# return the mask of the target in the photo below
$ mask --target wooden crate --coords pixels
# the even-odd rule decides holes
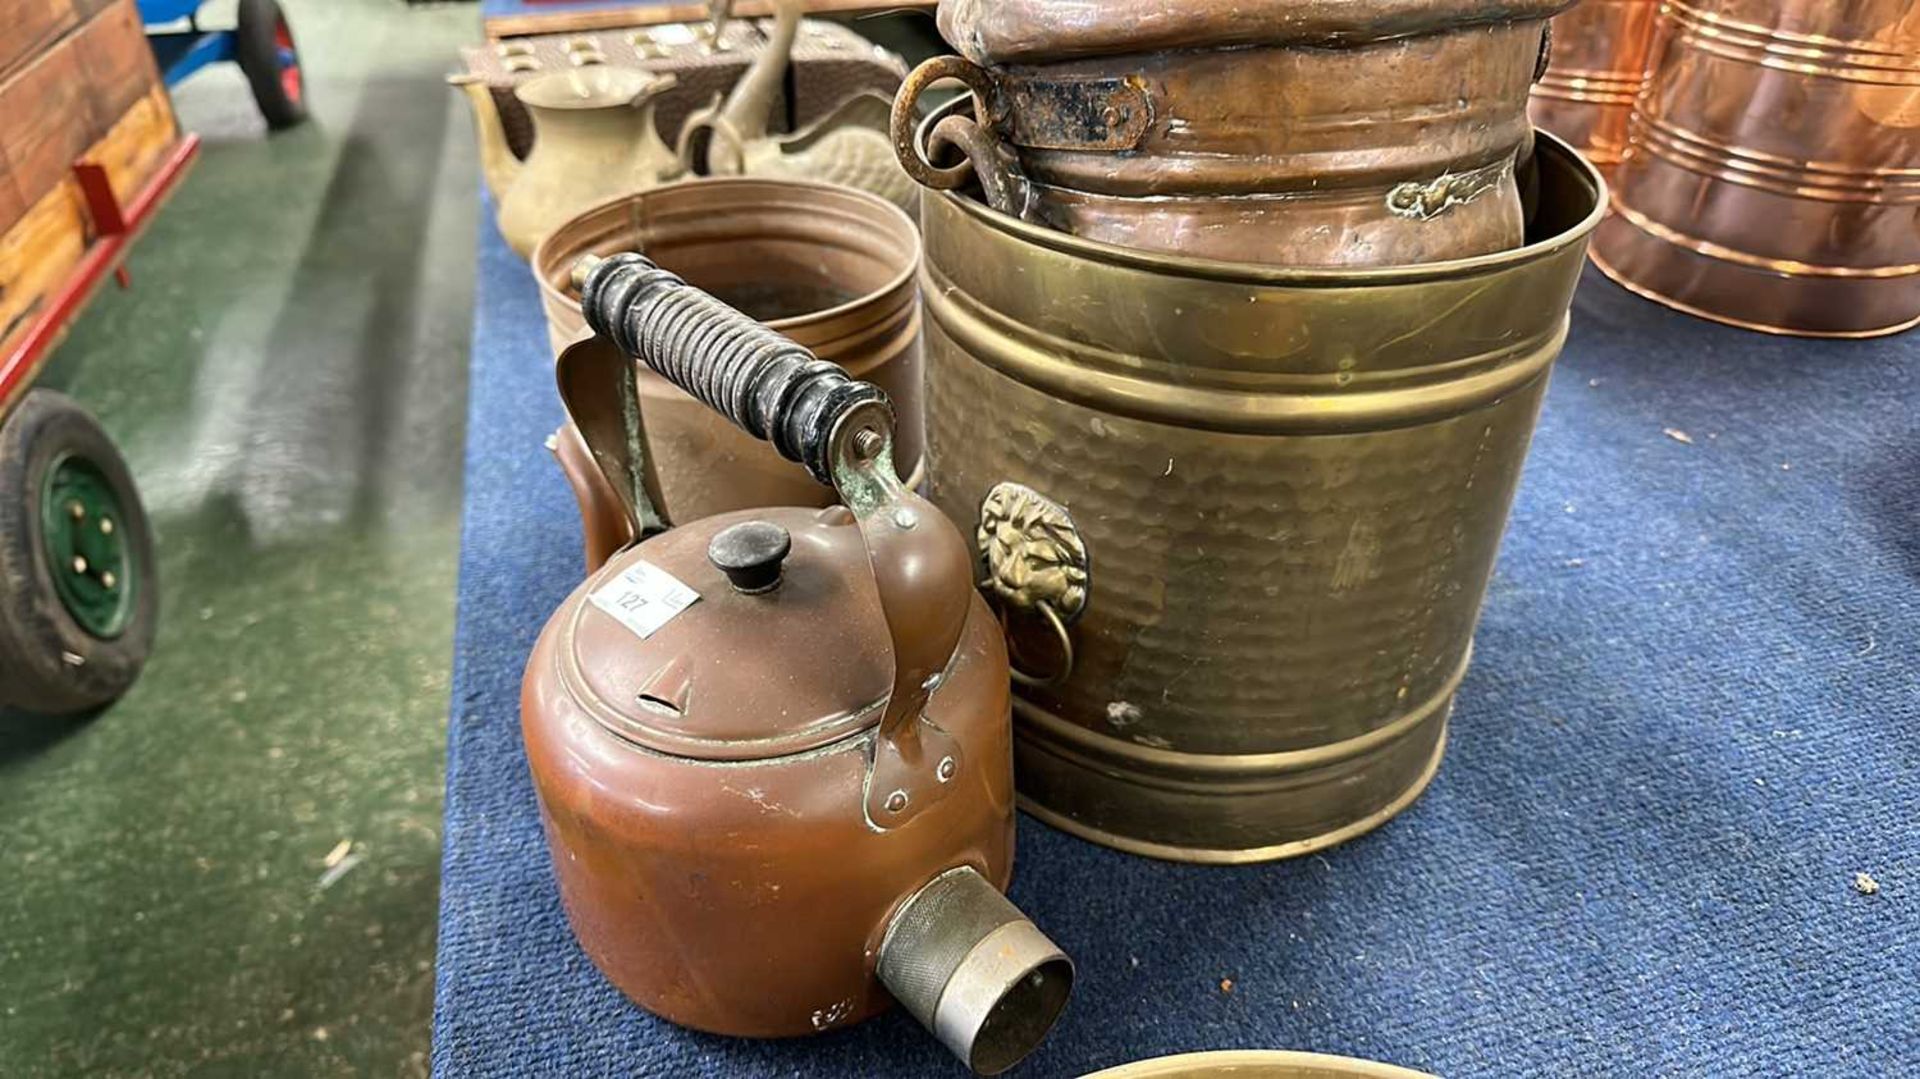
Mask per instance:
[[[19,68],[41,55],[81,23],[82,19],[72,0],[0,0],[0,81],[8,78]]]
[[[72,19],[66,32],[35,54],[18,62],[0,84],[0,356],[8,355],[17,336],[66,282],[98,237],[74,164],[84,161],[102,166],[115,196],[126,203],[143,191],[180,140],[179,130],[132,0],[61,0],[60,5]],[[0,0],[0,18],[34,15],[53,0]],[[82,5],[98,10],[83,22],[78,17]]]

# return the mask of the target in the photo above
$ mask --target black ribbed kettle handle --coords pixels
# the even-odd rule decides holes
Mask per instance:
[[[814,356],[809,350],[634,252],[604,258],[586,257],[574,269],[586,321],[597,333],[754,437],[770,442],[782,456],[805,467],[818,482],[834,485],[831,438],[839,424],[851,413],[880,406],[891,422],[891,404],[880,387],[852,379],[843,368]]]

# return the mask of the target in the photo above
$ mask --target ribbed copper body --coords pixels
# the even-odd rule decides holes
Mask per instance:
[[[1633,119],[1630,147],[1615,176],[1614,216],[1598,231],[1594,254],[1601,269],[1630,289],[1682,310],[1757,330],[1818,336],[1869,336],[1899,331],[1920,322],[1920,0],[1670,0],[1662,6],[1649,82]]]
[[[1065,660],[1056,633],[1072,644],[1072,670],[1059,685],[1023,687],[1016,701],[1016,752],[1024,804],[1046,820],[1096,841],[1143,854],[1191,861],[1250,862],[1303,854],[1375,827],[1411,802],[1435,771],[1491,568],[1602,197],[1599,176],[1563,143],[1541,137],[1541,212],[1528,247],[1479,258],[1385,271],[1307,271],[1183,259],[1095,244],[994,213],[968,198],[930,194],[922,206],[932,498],[967,532],[990,492],[1009,480],[1050,498],[1069,514],[1087,553],[1085,601],[1076,623],[1002,603],[1017,665],[1042,678]]]
[[[1660,0],[1584,0],[1554,19],[1551,64],[1532,90],[1529,111],[1535,124],[1569,142],[1607,175],[1622,158],[1626,146],[1629,120],[1635,100],[1644,80]]]

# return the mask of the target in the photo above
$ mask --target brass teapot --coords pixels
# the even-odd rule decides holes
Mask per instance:
[[[918,189],[898,160],[888,136],[892,98],[868,90],[855,92],[805,128],[786,137],[769,135],[772,108],[789,65],[805,7],[801,0],[776,0],[777,24],[765,48],[725,100],[690,114],[679,139],[679,166],[698,175],[745,175],[810,180],[856,188],[877,194],[912,212],[918,203]]]
[[[535,128],[534,145],[523,163],[512,154],[495,102],[485,81],[471,74],[449,75],[448,82],[465,92],[471,106],[485,180],[496,201],[500,232],[515,252],[526,258],[547,234],[582,211],[602,201],[660,184],[679,172],[676,157],[656,132],[654,111],[658,96],[675,85],[674,77],[631,68],[593,65],[535,78],[515,88],[514,95],[528,110]]]
[[[609,485],[620,495],[634,535],[653,535],[617,555],[566,601],[542,633],[525,673],[521,726],[568,920],[589,957],[634,1002],[678,1024],[726,1035],[783,1038],[859,1023],[899,1000],[976,1072],[997,1074],[1038,1045],[1067,1001],[1072,963],[1001,894],[1012,871],[1014,824],[1008,659],[1000,628],[974,587],[966,544],[946,517],[902,483],[893,467],[894,414],[884,393],[634,254],[583,259],[578,274],[588,323],[618,351],[581,342],[559,359],[560,394]],[[837,489],[846,505],[732,512],[657,533],[634,394],[634,357]]]

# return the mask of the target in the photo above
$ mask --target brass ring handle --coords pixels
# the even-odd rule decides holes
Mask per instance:
[[[1010,645],[1010,672],[1014,683],[1030,688],[1041,689],[1053,688],[1063,683],[1071,676],[1075,661],[1075,655],[1070,633],[1060,615],[1051,604],[1043,603],[1035,608],[1053,627],[1060,643],[1063,657],[1058,671],[1048,676],[1034,675],[1022,670],[1011,653],[1011,634],[1007,635]],[[999,616],[1004,632],[1007,620],[1003,607]]]
[[[970,158],[957,165],[945,168],[934,165],[927,157],[917,139],[917,109],[920,97],[934,84],[950,79],[960,81],[974,94],[978,116],[990,120],[994,85],[984,69],[960,56],[950,55],[929,59],[909,74],[896,95],[890,118],[890,137],[902,168],[919,184],[935,190],[952,190],[962,187],[974,174],[974,163]]]
[[[1085,542],[1066,507],[1021,484],[1009,481],[996,484],[983,499],[975,539],[986,575],[979,585],[993,602],[1004,632],[1008,630],[1009,611],[1037,613],[1051,625],[1061,645],[1062,659],[1057,670],[1047,676],[1021,670],[1013,661],[1011,632],[1007,632],[1014,682],[1030,688],[1052,688],[1071,678],[1075,664],[1075,651],[1068,626],[1085,613],[1089,597],[1091,563]]]

